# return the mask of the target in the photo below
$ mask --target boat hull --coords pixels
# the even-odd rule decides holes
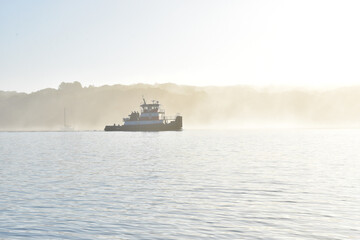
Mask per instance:
[[[155,124],[149,124],[129,125],[110,125],[106,126],[104,130],[107,131],[181,131],[182,129],[182,118],[181,116],[177,116],[175,120],[171,122],[167,123]]]

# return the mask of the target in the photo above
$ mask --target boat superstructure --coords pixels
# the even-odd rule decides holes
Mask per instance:
[[[143,97],[143,103],[140,105],[141,109],[140,113],[136,111],[131,112],[131,113],[127,118],[123,118],[124,124],[122,125],[109,125],[105,127],[104,131],[177,131],[182,129],[182,116],[178,115],[174,117],[166,117],[165,112],[161,107],[158,101],[153,100],[151,103],[147,103]]]

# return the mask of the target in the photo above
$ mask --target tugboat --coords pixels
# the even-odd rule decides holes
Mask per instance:
[[[104,130],[107,131],[178,131],[182,130],[182,116],[178,115],[175,117],[166,117],[164,110],[160,109],[160,105],[158,101],[153,100],[150,104],[146,103],[145,99],[143,97],[143,102],[140,106],[141,108],[141,113],[134,111],[130,114],[128,118],[123,118],[124,124],[122,125],[107,125]]]

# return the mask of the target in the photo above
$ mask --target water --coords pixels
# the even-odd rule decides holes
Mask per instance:
[[[0,239],[360,239],[360,130],[279,130],[195,131],[187,130],[182,132],[143,133],[103,132],[48,132],[0,133]]]

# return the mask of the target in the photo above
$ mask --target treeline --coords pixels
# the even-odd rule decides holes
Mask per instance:
[[[64,123],[64,108],[66,108],[67,118],[67,123],[77,130],[102,130],[106,124],[121,123],[122,118],[127,116],[131,111],[138,110],[143,95],[148,101],[155,99],[162,103],[168,115],[183,114],[185,128],[212,127],[224,128],[245,127],[360,127],[360,87],[348,87],[329,90],[283,89],[274,87],[258,88],[247,86],[213,87],[204,87],[184,86],[172,84],[164,84],[148,85],[144,84],[103,86],[99,87],[84,87],[78,82],[72,83],[61,83],[58,89],[44,89],[30,94],[0,91],[0,130],[60,130]]]

